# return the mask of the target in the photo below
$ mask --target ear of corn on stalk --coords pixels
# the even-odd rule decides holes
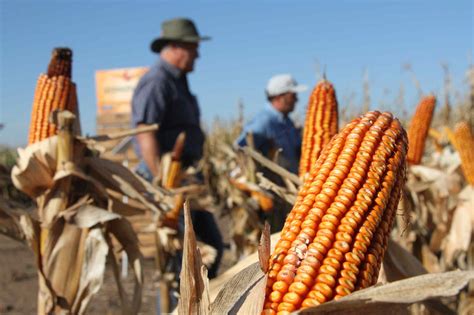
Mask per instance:
[[[179,186],[180,177],[181,173],[181,159],[185,144],[186,135],[185,132],[181,132],[178,136],[175,142],[171,156],[171,163],[165,181],[164,188],[175,188]],[[179,215],[184,199],[184,195],[180,194],[176,196],[176,200],[174,208],[170,211],[166,213],[165,217],[167,224],[173,226],[177,225]]]
[[[474,185],[474,137],[467,122],[459,122],[455,127],[454,132],[451,136],[451,141],[458,152],[460,156],[461,160],[461,166],[466,179],[470,185]]]
[[[168,173],[166,177],[165,188],[176,188],[179,184],[179,177],[181,169],[181,159],[184,148],[185,142],[186,137],[185,132],[181,132],[176,139],[175,144],[171,153],[171,165]]]
[[[37,142],[54,135],[57,133],[57,126],[50,121],[50,114],[56,110],[68,110],[76,114],[77,100],[72,100],[72,98],[76,98],[74,85],[71,81],[72,50],[65,48],[57,48],[53,50],[51,60],[48,69],[47,74],[41,74],[38,79],[35,91],[32,108],[30,127],[28,139],[29,144]]]
[[[299,170],[300,177],[310,171],[311,166],[315,163],[324,147],[338,131],[338,106],[335,91],[332,84],[325,79],[316,85],[309,99],[306,116],[303,134],[301,156]]]
[[[420,163],[423,155],[425,144],[426,138],[428,134],[436,102],[436,99],[434,95],[429,95],[421,99],[421,100],[416,109],[415,113],[412,118],[408,131],[408,141],[409,145],[408,154],[408,162],[411,164],[416,165]]]
[[[358,289],[368,287],[376,282],[392,223],[406,176],[407,137],[405,131],[398,120],[393,118],[390,113],[370,112],[351,122],[336,135],[325,148],[311,170],[298,194],[296,203],[287,218],[274,252],[270,257],[264,314],[286,314],[299,309],[312,306],[342,297]]]

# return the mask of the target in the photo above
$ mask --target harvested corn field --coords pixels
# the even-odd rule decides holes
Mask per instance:
[[[173,3],[90,3],[86,5],[9,2],[0,4],[5,11],[5,72],[10,76],[2,85],[0,118],[0,314],[309,314],[474,314],[474,70],[470,60],[464,60],[472,9],[462,1],[451,4],[346,4],[349,15],[330,3],[273,4],[270,11],[267,3],[188,4],[192,17],[171,17],[182,11]],[[154,60],[146,65],[151,50]]]

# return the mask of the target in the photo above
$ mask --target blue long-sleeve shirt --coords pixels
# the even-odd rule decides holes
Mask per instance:
[[[282,149],[280,155],[279,164],[283,167],[292,172],[297,174],[300,157],[301,147],[301,135],[298,129],[297,130],[290,118],[278,111],[268,103],[264,109],[255,116],[244,128],[236,143],[242,147],[247,145],[246,140],[246,134],[252,133],[255,148],[267,157],[272,145]]]

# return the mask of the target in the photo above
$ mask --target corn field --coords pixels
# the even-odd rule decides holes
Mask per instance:
[[[376,314],[388,311],[403,314],[474,314],[474,107],[474,70],[468,73],[470,88],[455,104],[443,101],[439,95],[421,95],[412,114],[395,106],[350,106],[336,94],[337,87],[325,78],[316,84],[305,106],[305,118],[300,120],[303,141],[299,175],[292,174],[278,165],[278,152],[266,158],[250,147],[238,148],[233,144],[244,124],[243,107],[234,121],[215,120],[207,129],[204,157],[195,170],[183,169],[180,161],[186,134],[180,135],[172,152],[162,158],[162,177],[149,184],[125,165],[106,159],[102,143],[151,130],[156,130],[156,126],[113,134],[85,137],[81,135],[79,105],[72,76],[72,50],[59,48],[53,51],[46,73],[40,74],[32,103],[29,144],[17,152],[3,151],[0,157],[0,233],[30,248],[37,274],[36,307],[38,314],[63,313],[84,314],[97,309],[97,301],[116,301],[117,307],[108,313],[147,314],[176,312],[182,314],[289,314],[294,312],[304,314]],[[191,209],[208,209],[215,217],[228,247],[217,278],[209,281],[206,268],[215,260],[215,250],[196,239],[190,217]],[[263,219],[289,208],[282,230],[270,235],[270,226]],[[191,180],[197,171],[204,173],[204,183],[196,183]],[[111,290],[104,274],[115,278],[116,290]],[[178,234],[179,216],[184,218],[184,232]],[[182,263],[173,258],[182,252]]]

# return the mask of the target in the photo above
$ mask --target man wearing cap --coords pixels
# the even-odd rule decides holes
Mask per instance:
[[[269,102],[262,111],[255,116],[244,128],[237,141],[238,146],[247,146],[246,138],[248,133],[252,134],[254,147],[267,157],[274,148],[282,150],[279,156],[279,164],[288,170],[294,173],[298,173],[298,169],[301,147],[301,136],[299,130],[295,128],[294,124],[288,115],[294,110],[297,99],[297,93],[305,90],[307,86],[298,85],[291,75],[287,74],[280,74],[272,77],[269,81],[265,90],[267,98]]]
[[[141,160],[136,172],[150,181],[160,175],[160,159],[163,154],[171,152],[178,136],[181,132],[185,132],[185,144],[181,159],[183,167],[193,166],[201,159],[203,152],[204,134],[200,126],[200,109],[196,98],[189,89],[187,75],[194,70],[194,62],[199,56],[198,52],[199,42],[210,39],[206,36],[200,36],[192,20],[182,18],[176,18],[162,22],[161,36],[155,39],[151,44],[151,50],[159,55],[159,59],[140,80],[134,92],[132,103],[132,127],[139,127],[159,123],[159,130],[140,134],[135,137],[135,146],[137,153]],[[196,228],[196,232],[202,241],[217,249],[217,257],[214,264],[209,268],[209,278],[216,277],[223,250],[222,238],[212,213],[202,210],[192,211],[193,222]]]
[[[236,142],[240,146],[247,146],[247,137],[250,133],[253,141],[254,148],[259,151],[264,155],[272,159],[271,154],[277,149],[281,149],[277,162],[281,166],[296,174],[298,170],[301,148],[301,137],[300,132],[294,125],[288,115],[294,110],[297,99],[297,93],[305,90],[306,86],[298,85],[291,75],[287,74],[280,74],[272,77],[269,81],[265,91],[269,104],[252,119],[244,128]],[[268,222],[270,226],[271,234],[280,231],[283,227],[287,215],[291,208],[289,204],[277,196],[274,196],[274,203],[272,211],[263,211],[259,213],[261,219]],[[283,185],[282,179],[275,174],[263,168],[264,175],[279,184]]]

